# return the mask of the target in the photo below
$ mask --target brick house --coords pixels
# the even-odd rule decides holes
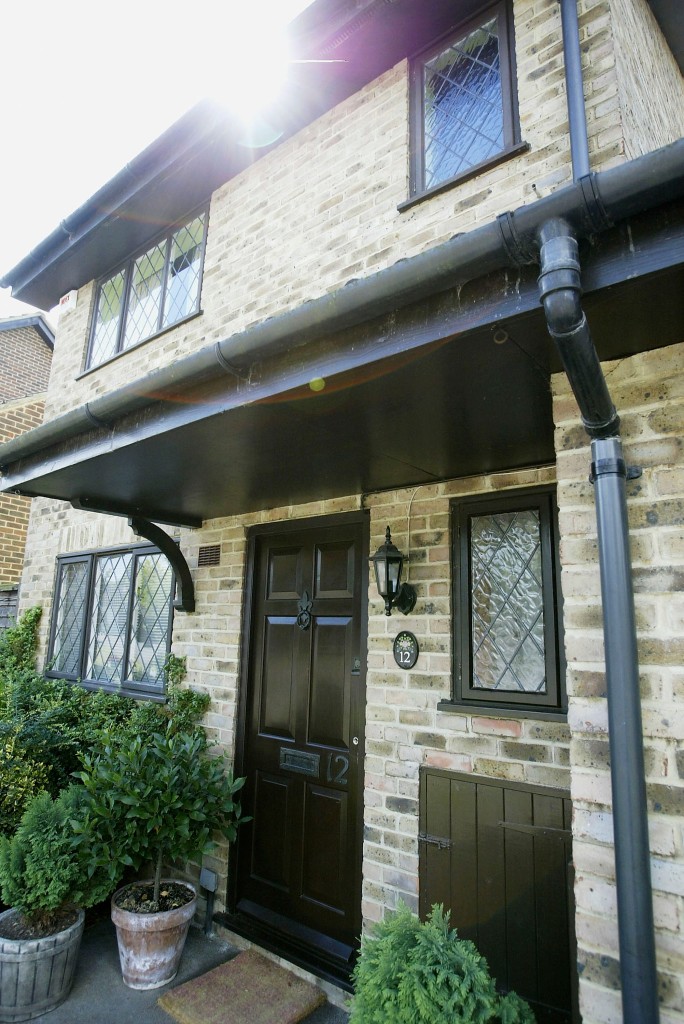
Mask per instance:
[[[72,289],[78,300],[60,322],[43,426],[0,449],[4,489],[33,498],[21,604],[44,606],[42,652],[54,674],[150,699],[164,699],[161,668],[167,649],[188,657],[188,682],[213,697],[207,724],[247,779],[245,800],[253,817],[232,851],[216,851],[218,921],[229,930],[324,977],[346,984],[360,930],[403,900],[422,913],[444,901],[461,933],[476,940],[499,981],[533,1001],[540,1021],[684,1022],[684,853],[681,814],[684,789],[683,648],[683,322],[684,44],[676,0],[504,0],[491,4],[461,0],[317,0],[291,26],[296,54],[289,92],[269,114],[270,145],[245,148],[224,112],[207,102],[190,111],[3,278],[17,296],[46,309]],[[380,598],[370,557],[383,552],[387,528],[405,560],[398,603]]]
[[[54,333],[42,315],[29,315],[0,319],[0,440],[4,442],[41,424],[43,420],[45,397],[47,391],[54,340]],[[5,627],[15,617],[30,510],[30,500],[17,495],[0,494],[0,510],[3,526],[0,536],[0,628]]]

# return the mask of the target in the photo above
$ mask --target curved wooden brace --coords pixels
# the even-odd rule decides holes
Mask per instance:
[[[129,519],[129,524],[134,533],[150,541],[165,555],[172,566],[176,575],[180,596],[174,603],[175,609],[191,612],[195,612],[195,601],[194,586],[189,567],[185,558],[176,542],[164,531],[151,521],[141,517],[133,517]]]

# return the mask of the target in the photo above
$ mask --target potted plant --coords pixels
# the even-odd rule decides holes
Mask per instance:
[[[186,882],[162,879],[163,864],[195,858],[211,845],[213,833],[218,832],[233,841],[242,813],[235,797],[245,779],[234,780],[227,770],[224,757],[212,756],[201,729],[178,730],[171,720],[165,731],[137,737],[125,743],[108,740],[98,752],[82,756],[83,771],[77,773],[87,792],[86,813],[76,828],[88,845],[94,869],[107,871],[113,888],[128,867],[137,871],[150,863],[154,866],[154,879],[127,885],[112,896],[112,919],[116,927],[124,983],[132,988],[147,989],[165,985],[175,976],[196,904],[195,888]]]
[[[71,786],[54,799],[46,792],[37,794],[28,804],[13,838],[0,837],[0,888],[2,900],[11,908],[0,914],[0,1021],[27,1021],[39,1016],[61,1003],[70,992],[84,924],[84,909],[106,898],[111,890],[109,880],[100,870],[91,872],[75,842],[71,820],[79,815],[84,795],[81,787]]]

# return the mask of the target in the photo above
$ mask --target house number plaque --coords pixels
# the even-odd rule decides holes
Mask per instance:
[[[401,631],[395,638],[393,646],[394,659],[399,667],[406,669],[411,669],[416,663],[419,652],[419,648],[417,640],[414,634],[408,631]]]

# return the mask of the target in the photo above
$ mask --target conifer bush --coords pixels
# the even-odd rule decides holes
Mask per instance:
[[[91,871],[88,851],[77,844],[71,822],[79,813],[86,795],[82,787],[74,785],[64,790],[55,801],[47,792],[39,793],[28,803],[14,837],[0,836],[0,890],[3,902],[20,912],[30,924],[44,934],[49,934],[63,910],[74,907],[89,907],[105,898],[110,890],[109,879],[105,871]]]
[[[472,942],[459,938],[455,929],[449,929],[449,916],[440,905],[434,906],[426,921],[421,924],[405,905],[400,904],[396,913],[376,926],[371,935],[363,938],[360,956],[353,973],[354,995],[350,1024],[534,1024],[535,1018],[526,1002],[512,992],[502,996],[497,991],[486,962]]]

